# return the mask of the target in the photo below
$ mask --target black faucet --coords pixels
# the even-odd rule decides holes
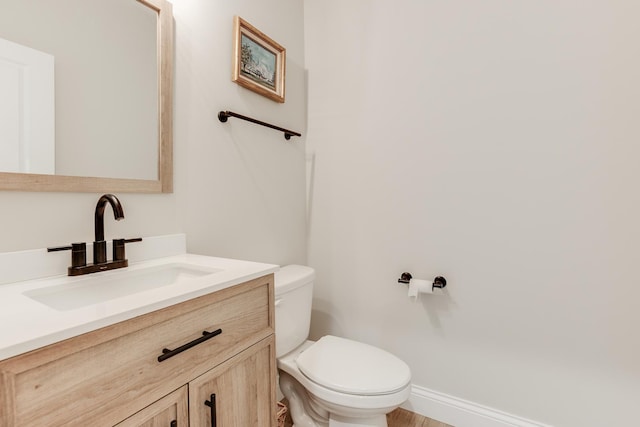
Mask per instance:
[[[107,203],[111,205],[114,215],[115,220],[119,220],[124,219],[124,212],[121,203],[115,195],[111,194],[104,194],[99,199],[96,206],[94,219],[95,225],[95,240],[93,243],[93,264],[86,264],[86,242],[74,243],[70,246],[54,247],[46,249],[50,252],[65,250],[72,250],[72,264],[68,269],[68,275],[73,276],[120,268],[128,266],[128,261],[125,257],[125,243],[137,242],[142,241],[142,238],[125,239],[113,239],[113,260],[107,261],[107,244],[104,238],[104,213]]]
[[[107,245],[104,239],[104,213],[107,203],[109,203],[113,210],[115,220],[118,221],[124,219],[124,212],[121,204],[118,198],[112,194],[105,194],[98,200],[95,211],[95,239],[93,243],[93,260],[94,264],[99,264],[107,262]]]

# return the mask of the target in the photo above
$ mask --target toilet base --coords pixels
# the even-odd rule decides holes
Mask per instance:
[[[328,411],[318,407],[311,400],[307,392],[292,376],[285,372],[279,371],[279,385],[283,394],[288,400],[290,413],[294,427],[329,427],[329,415]]]
[[[388,427],[385,413],[360,417],[351,417],[341,415],[331,412],[331,409],[338,409],[338,405],[333,405],[309,394],[307,390],[287,372],[279,371],[279,377],[280,389],[289,402],[289,408],[293,422],[293,427]],[[348,408],[340,408],[344,410],[348,410]]]

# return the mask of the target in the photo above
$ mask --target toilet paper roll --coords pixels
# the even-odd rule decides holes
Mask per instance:
[[[415,303],[418,299],[419,294],[433,294],[433,285],[430,281],[423,279],[411,279],[409,282],[408,297],[414,301]]]

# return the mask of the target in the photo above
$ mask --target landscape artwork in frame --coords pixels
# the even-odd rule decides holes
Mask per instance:
[[[280,103],[285,102],[285,75],[286,49],[280,45],[237,15],[234,19],[233,81],[242,86]]]

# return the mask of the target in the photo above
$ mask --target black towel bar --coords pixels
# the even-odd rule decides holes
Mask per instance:
[[[286,140],[290,140],[291,136],[296,136],[300,137],[301,133],[296,132],[261,121],[229,111],[220,111],[218,114],[218,119],[223,123],[227,122],[229,117],[234,117],[273,129],[284,132],[284,136]]]

